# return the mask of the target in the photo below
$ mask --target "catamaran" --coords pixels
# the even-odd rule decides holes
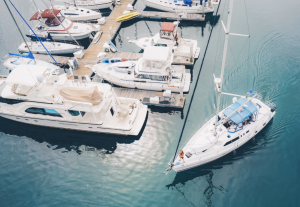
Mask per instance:
[[[181,38],[178,30],[178,26],[179,22],[177,21],[172,23],[170,22],[164,22],[162,25],[159,33],[152,37],[144,37],[137,40],[129,40],[129,42],[134,43],[141,48],[144,49],[149,46],[168,47],[169,47],[174,51],[174,55],[182,56],[185,57],[189,57],[198,58],[200,53],[200,47],[197,47],[197,40],[185,39]]]
[[[214,11],[214,4],[218,4],[220,0],[206,0],[203,2],[205,0],[143,0],[141,1],[148,7],[154,8],[160,10],[172,12],[181,13],[209,13]],[[204,7],[203,4],[203,3],[204,3]]]
[[[83,76],[82,80],[69,78],[66,73],[62,73],[57,69],[52,69],[48,70],[46,67],[33,65],[19,65],[4,79],[0,80],[0,92],[1,96],[0,103],[0,116],[9,119],[19,122],[35,125],[65,129],[104,133],[124,135],[133,135],[135,136],[139,134],[145,121],[147,113],[147,106],[142,104],[139,100],[128,98],[118,98],[109,84],[95,82],[91,82],[87,76]]]
[[[222,87],[223,79],[226,57],[229,35],[240,35],[236,34],[230,33],[230,27],[233,4],[233,0],[230,0],[230,4],[227,22],[227,27],[224,26],[225,32],[225,39],[223,57],[221,72],[221,77],[217,79],[214,75],[214,80],[218,94],[216,114],[197,131],[183,148],[184,156],[184,161],[181,159],[182,155],[174,158],[172,165],[167,171],[173,169],[174,171],[179,172],[205,164],[215,160],[235,150],[247,142],[257,134],[268,124],[275,114],[276,106],[275,104],[269,101],[263,102],[260,94],[251,90],[244,96],[227,93],[222,92]],[[233,104],[223,110],[219,111],[221,94],[230,95],[234,96],[233,100]]]
[[[45,9],[47,10],[37,12],[31,17],[30,21],[35,20],[39,21],[33,30],[40,37],[47,37],[49,33],[54,40],[62,41],[67,40],[65,41],[70,41],[84,39],[90,37],[92,33],[97,33],[100,29],[100,25],[91,25],[79,23],[74,23],[63,16],[60,12],[60,10],[50,9]],[[35,37],[31,31],[29,36]]]
[[[143,53],[143,57],[136,61],[130,61],[126,59],[107,59],[98,64],[93,67],[93,71],[97,74],[102,77],[107,81],[119,86],[139,89],[159,91],[170,90],[173,92],[188,92],[190,85],[191,77],[190,73],[186,73],[185,68],[183,67],[176,67],[171,65],[173,57],[169,47],[160,47],[148,46]]]

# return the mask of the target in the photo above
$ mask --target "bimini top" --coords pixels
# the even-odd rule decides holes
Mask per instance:
[[[47,9],[45,10],[41,12],[43,13],[37,12],[31,17],[30,21],[35,20],[37,20],[41,18],[55,18],[55,17],[61,10],[52,9],[50,10],[51,9]]]
[[[173,23],[169,22],[163,22],[161,29],[161,31],[164,31],[173,32],[175,28],[175,25]]]
[[[43,81],[44,77],[43,75],[44,73],[47,69],[48,68],[44,66],[28,65],[20,65],[13,69],[12,71],[8,76],[6,80],[7,83],[10,84],[15,84],[32,87],[36,85],[39,82]]]
[[[155,61],[167,61],[169,56],[169,48],[167,47],[163,47],[149,46],[147,47],[146,47],[143,54],[143,58],[144,60]]]
[[[103,97],[103,93],[98,90],[97,86],[93,86],[95,87],[82,88],[76,87],[66,87],[62,88],[59,92],[60,95],[66,99],[72,101],[85,102],[90,103],[93,105],[97,105],[102,101]]]
[[[257,111],[257,107],[253,104],[251,102],[247,102],[242,108],[243,108],[242,111],[237,111],[232,115],[228,118],[236,124],[239,124],[243,122],[255,112]],[[224,111],[224,115],[228,117],[228,116],[242,105],[248,100],[244,98],[240,98],[240,99],[230,106]]]

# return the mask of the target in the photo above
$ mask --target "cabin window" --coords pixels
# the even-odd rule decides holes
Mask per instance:
[[[50,27],[56,26],[60,25],[60,22],[63,22],[65,18],[64,16],[57,16],[57,18],[48,18],[45,22],[46,25]]]
[[[78,116],[79,115],[79,111],[72,110],[68,110],[69,113],[73,116]]]
[[[84,12],[84,10],[81,10],[81,12]]]
[[[32,107],[25,110],[26,113],[37,114],[46,115],[58,117],[62,117],[56,110],[52,109],[48,109],[38,108]]]
[[[78,15],[80,14],[69,13],[65,13],[65,15]]]
[[[73,29],[77,29],[78,27],[79,26],[74,26]]]
[[[153,45],[156,46],[167,47],[167,44],[157,44]]]
[[[84,116],[86,112],[82,111],[80,111],[81,116],[83,117]]]
[[[139,74],[138,78],[143,79],[149,79],[149,75],[145,74]]]
[[[111,115],[113,116],[114,115],[114,111],[113,108],[110,108]]]
[[[150,75],[150,79],[152,80],[163,81],[165,80],[163,76]]]
[[[187,7],[189,5],[184,4],[181,6],[186,6]]]
[[[232,140],[225,143],[224,146],[226,146],[238,140],[240,138],[238,137],[237,137],[233,139]]]

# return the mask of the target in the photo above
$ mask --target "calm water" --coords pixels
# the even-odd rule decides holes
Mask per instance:
[[[235,0],[231,33],[249,34],[246,15],[248,16],[251,38],[231,36],[225,75],[224,91],[243,95],[250,88],[263,94],[265,100],[270,100],[276,103],[278,110],[272,122],[268,124],[264,130],[255,137],[256,141],[248,143],[237,151],[236,157],[229,155],[208,165],[178,174],[170,172],[167,176],[163,173],[174,153],[203,56],[211,26],[215,26],[187,123],[181,146],[190,138],[205,121],[213,115],[216,97],[214,91],[213,72],[219,77],[224,39],[224,34],[220,19],[226,23],[228,1],[222,0],[219,15],[216,19],[210,15],[205,23],[197,23],[181,22],[180,27],[183,38],[196,38],[201,49],[200,58],[190,70],[192,77],[191,91],[187,96],[186,107],[182,110],[168,110],[157,108],[149,108],[146,125],[141,136],[134,140],[128,138],[44,128],[21,124],[0,118],[0,206],[250,206],[300,206],[300,190],[299,183],[300,163],[299,114],[300,42],[299,16],[300,1],[292,0],[284,4],[278,0],[247,0],[247,15],[244,1]],[[120,51],[139,52],[139,48],[128,42],[128,38],[136,38],[145,35],[153,35],[158,32],[162,22],[141,20],[127,22],[117,36],[115,42]],[[19,44],[20,38],[2,0],[1,4],[0,35],[1,58],[8,52],[17,52],[16,48]],[[26,0],[12,0],[28,20],[34,12],[34,5]],[[231,103],[231,97],[223,97],[222,104]],[[141,2],[137,2],[137,9],[145,9]],[[43,4],[37,0],[41,8]]]

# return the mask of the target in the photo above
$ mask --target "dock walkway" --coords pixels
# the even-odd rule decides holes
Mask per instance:
[[[117,17],[121,16],[126,9],[128,4],[132,4],[135,0],[122,0],[121,5],[115,6],[113,11],[111,13],[107,19],[105,24],[100,26],[103,33],[101,37],[97,43],[95,44],[91,43],[87,50],[86,51],[83,58],[82,59],[78,59],[78,70],[74,70],[74,75],[80,76],[89,75],[90,75],[91,71],[91,70],[85,67],[85,65],[93,65],[97,63],[97,56],[100,52],[104,52],[103,47],[104,43],[111,40],[117,32],[121,24],[120,22],[116,22]]]

